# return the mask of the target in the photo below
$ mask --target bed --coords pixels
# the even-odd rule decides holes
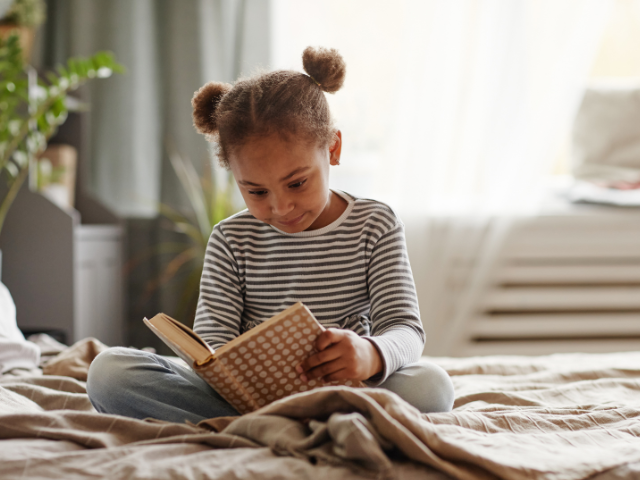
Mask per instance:
[[[535,357],[513,356],[492,356],[468,358],[431,358],[451,374],[456,390],[456,402],[452,413],[422,415],[393,394],[380,389],[327,388],[303,393],[281,400],[249,415],[211,420],[195,425],[137,420],[95,413],[86,395],[84,382],[89,362],[104,346],[91,338],[67,348],[44,347],[45,362],[40,370],[14,370],[0,377],[0,478],[131,479],[275,479],[330,478],[334,480],[369,478],[427,479],[583,479],[608,480],[640,477],[640,353],[584,354],[562,354]]]

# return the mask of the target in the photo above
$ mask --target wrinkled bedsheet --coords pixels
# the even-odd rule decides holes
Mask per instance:
[[[96,413],[87,398],[82,379],[91,358],[103,347],[88,340],[63,352],[44,369],[50,375],[0,376],[0,478],[41,478],[240,479],[359,478],[444,479],[586,479],[609,480],[640,477],[640,353],[572,354],[535,357],[431,358],[449,372],[457,391],[454,412],[423,415],[389,391],[378,389],[325,388],[290,396],[249,415],[209,420],[197,425],[138,420]]]

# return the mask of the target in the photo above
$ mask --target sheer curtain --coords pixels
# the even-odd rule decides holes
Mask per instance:
[[[350,2],[340,16],[336,15],[342,7],[331,1],[313,2],[319,12],[309,15],[307,2],[278,1],[274,6],[286,11],[284,15],[276,15],[275,63],[284,66],[304,44],[320,44],[338,48],[346,57],[348,71],[346,88],[330,100],[345,138],[343,169],[335,176],[334,187],[388,201],[400,214],[406,225],[408,246],[428,340],[426,353],[433,355],[455,355],[499,257],[501,246],[514,217],[533,213],[560,139],[570,126],[584,88],[583,83],[597,49],[610,5],[608,0],[412,0],[392,2]]]
[[[408,241],[421,302],[421,310],[429,335],[428,354],[456,354],[467,339],[468,325],[472,321],[500,258],[501,247],[515,218],[534,212],[562,134],[569,128],[584,89],[584,81],[597,49],[609,6],[607,1],[497,1],[477,2],[438,2],[435,6],[417,2],[411,15],[407,17],[406,44],[415,46],[410,56],[405,54],[407,70],[399,91],[410,92],[399,98],[394,143],[402,167],[395,172],[412,172],[404,176],[396,175],[394,191],[401,211],[406,212]],[[426,27],[419,18],[433,19]]]

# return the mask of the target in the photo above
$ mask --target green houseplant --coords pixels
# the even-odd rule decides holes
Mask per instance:
[[[100,52],[88,58],[70,58],[66,65],[57,67],[57,72],[49,72],[46,76],[46,81],[38,76],[35,70],[23,64],[22,51],[17,35],[11,35],[5,40],[0,37],[0,174],[6,181],[7,188],[4,196],[0,197],[0,233],[10,207],[34,163],[35,157],[45,149],[49,138],[66,119],[68,110],[66,100],[68,93],[76,89],[91,78],[107,78],[114,72],[122,72],[123,68],[114,59],[110,52]]]
[[[141,301],[143,304],[161,286],[170,286],[180,291],[175,317],[190,325],[195,315],[206,247],[213,228],[216,224],[239,210],[239,206],[232,201],[232,190],[235,183],[229,172],[216,171],[209,162],[205,162],[202,176],[198,174],[197,169],[189,158],[179,153],[171,141],[166,141],[166,148],[172,167],[189,202],[187,211],[182,211],[165,204],[159,204],[158,208],[167,228],[182,235],[177,235],[177,240],[162,242],[137,254],[128,264],[129,271],[150,258],[162,259],[164,266],[157,277],[147,282]]]
[[[20,41],[23,52],[23,57],[28,60],[33,45],[36,29],[45,21],[46,15],[46,4],[44,0],[0,0],[0,37],[7,39],[9,35],[14,34],[18,36]]]
[[[12,25],[30,27],[37,27],[45,21],[46,11],[46,4],[44,0],[14,0],[9,2],[4,2],[9,4],[0,21],[0,24],[7,25]]]

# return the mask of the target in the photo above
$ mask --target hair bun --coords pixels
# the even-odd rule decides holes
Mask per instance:
[[[343,85],[346,73],[346,65],[341,55],[334,49],[307,47],[304,51],[302,57],[304,71],[317,82],[322,90],[328,93],[333,93],[339,90]]]
[[[194,126],[199,133],[206,135],[214,134],[218,130],[216,111],[222,98],[232,87],[230,84],[218,82],[209,82],[196,91],[192,99],[193,115]]]

